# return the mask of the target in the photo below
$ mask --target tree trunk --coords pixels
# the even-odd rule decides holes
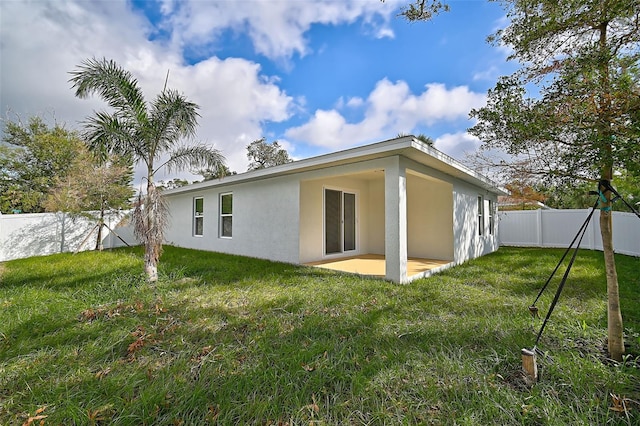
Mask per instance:
[[[154,250],[149,247],[149,243],[145,248],[145,254],[144,258],[145,262],[145,271],[147,275],[148,282],[154,283],[158,281],[157,261],[152,254]]]
[[[102,235],[102,231],[104,224],[104,205],[105,204],[101,203],[100,217],[99,219],[97,236],[95,250],[102,251],[103,249]]]
[[[159,258],[159,248],[160,242],[157,237],[157,216],[156,193],[156,188],[153,182],[153,178],[152,173],[148,173],[148,178],[147,193],[145,205],[145,217],[147,238],[146,239],[144,260],[145,264],[145,269],[149,283],[155,283],[158,279],[158,275],[157,266]]]
[[[599,191],[605,198],[600,204],[600,226],[603,248],[607,286],[608,311],[608,350],[610,358],[616,361],[621,361],[624,353],[623,326],[619,300],[619,289],[614,254],[612,225],[611,198],[612,194],[609,190],[609,185],[613,177],[613,169],[614,163],[612,155],[613,148],[611,142],[614,138],[611,125],[614,120],[609,69],[611,65],[607,30],[610,23],[607,19],[607,4],[603,2],[601,8],[602,21],[599,26],[600,74],[600,86],[602,91],[599,103],[601,124],[599,130],[599,135],[604,144],[602,153],[601,174],[601,181],[599,185]]]
[[[600,218],[600,226],[603,245],[607,286],[608,308],[608,350],[610,358],[617,361],[622,361],[622,357],[624,353],[623,326],[619,300],[619,289],[613,248],[612,217],[611,211],[601,211]]]

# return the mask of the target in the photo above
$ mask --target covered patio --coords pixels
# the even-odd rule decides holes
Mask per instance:
[[[398,156],[361,162],[349,167],[330,169],[312,179],[306,179],[300,182],[300,220],[299,233],[300,263],[347,272],[379,277],[402,283],[433,273],[454,261],[454,213],[453,184],[422,165]]]
[[[383,278],[386,276],[386,260],[384,255],[366,254],[334,259],[327,259],[320,261],[306,263],[306,265],[339,271]],[[413,277],[417,275],[425,277],[447,268],[454,264],[450,261],[409,257],[407,261],[407,277]]]

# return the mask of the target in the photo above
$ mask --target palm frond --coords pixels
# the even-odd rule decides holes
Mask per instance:
[[[70,73],[72,77],[69,81],[76,90],[75,95],[80,98],[86,98],[93,94],[97,94],[101,97],[122,116],[126,116],[128,120],[134,121],[142,124],[147,121],[147,109],[143,94],[136,80],[131,73],[119,67],[115,61],[104,58],[100,60],[94,58],[81,63],[77,70]]]
[[[157,153],[167,152],[181,139],[195,137],[199,115],[197,111],[198,107],[195,103],[187,101],[186,97],[174,90],[164,90],[157,97],[151,105],[150,110],[150,125],[149,127],[152,131],[149,141],[155,145],[152,149]]]
[[[97,112],[96,114],[85,121],[85,129],[83,135],[91,151],[95,152],[98,156],[104,159],[110,154],[124,155],[130,153],[129,141],[131,137],[131,129],[116,116],[105,112]]]
[[[166,166],[169,172],[190,169],[216,169],[224,165],[226,161],[225,157],[218,150],[202,144],[193,145],[180,147],[176,149],[170,154],[170,158],[156,169],[154,173],[161,168]]]

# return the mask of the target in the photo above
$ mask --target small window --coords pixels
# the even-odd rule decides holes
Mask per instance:
[[[204,201],[202,197],[197,197],[199,198],[194,198],[194,208],[193,231],[193,236],[203,236],[204,207]]]
[[[489,230],[489,235],[493,235],[494,233],[494,225],[495,227],[494,221],[495,211],[494,213],[495,206],[493,201],[492,200],[488,200],[488,210]]]
[[[482,236],[484,232],[484,201],[482,196],[478,196],[477,201],[478,199],[478,235]]]
[[[233,204],[233,193],[220,194],[220,237],[232,238],[232,226]]]

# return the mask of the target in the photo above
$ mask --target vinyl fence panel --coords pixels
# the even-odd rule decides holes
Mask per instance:
[[[97,235],[96,220],[84,217],[73,217],[60,211],[59,213],[20,214],[4,215],[0,214],[0,261],[8,260],[80,250],[91,250],[95,248]],[[105,218],[106,224],[120,235],[130,244],[136,244],[134,239],[128,227],[118,228],[118,224],[126,214],[126,212],[119,212]],[[103,227],[102,234],[102,241],[105,248],[117,247],[125,245],[107,229]]]
[[[614,211],[614,224],[613,228],[614,244],[615,251],[624,254],[635,256],[640,256],[640,218],[631,213],[616,215]]]
[[[580,209],[578,210],[540,210],[518,211],[504,211],[499,213],[499,236],[500,244],[506,246],[522,246],[567,248],[590,213],[592,209]],[[615,252],[635,256],[640,256],[640,219],[632,213],[620,212],[613,212],[613,242]],[[592,217],[580,247],[590,249],[599,250],[603,249],[599,226],[600,211],[596,210]]]

